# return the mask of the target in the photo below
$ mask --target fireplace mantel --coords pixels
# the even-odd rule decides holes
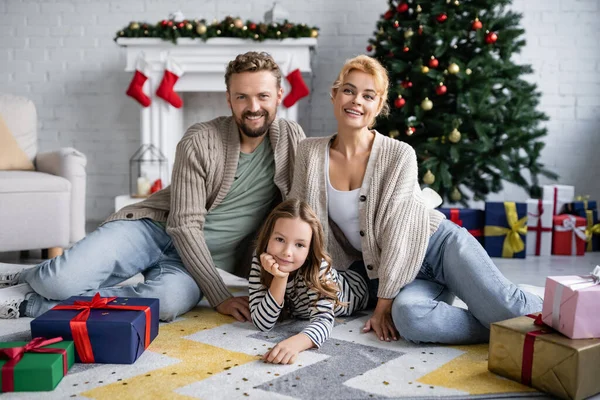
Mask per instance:
[[[232,60],[239,54],[249,51],[264,51],[271,54],[280,67],[284,76],[298,68],[304,74],[311,74],[310,56],[317,45],[317,38],[309,38],[256,41],[233,38],[215,38],[204,41],[187,38],[179,38],[176,44],[161,39],[151,38],[118,38],[117,44],[126,48],[126,62],[125,71],[134,72],[137,57],[142,52],[150,67],[149,76],[143,90],[151,99],[151,106],[141,109],[140,119],[141,131],[141,144],[153,144],[160,149],[168,161],[169,178],[172,170],[176,145],[184,133],[183,118],[183,108],[179,109],[175,108],[155,95],[164,73],[166,57],[172,57],[182,68],[184,72],[174,87],[177,92],[225,92],[224,74],[227,63]],[[287,109],[283,105],[279,107],[278,116],[286,119],[297,120],[297,104]],[[284,78],[282,84],[286,92],[290,89],[287,82]]]

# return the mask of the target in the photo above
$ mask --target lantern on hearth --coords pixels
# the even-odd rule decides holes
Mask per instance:
[[[160,150],[152,144],[144,144],[134,153],[129,162],[130,166],[130,172],[129,176],[130,186],[130,196],[134,198],[144,198],[162,189],[167,182],[168,170],[168,165],[167,160]]]

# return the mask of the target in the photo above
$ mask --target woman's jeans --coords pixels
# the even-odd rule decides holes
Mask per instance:
[[[504,277],[495,265],[479,242],[465,229],[445,219],[430,239],[423,264],[415,280],[403,288],[393,302],[392,315],[397,330],[404,339],[417,343],[422,342],[457,344],[483,343],[489,341],[489,328],[491,323],[535,312],[541,311],[543,301],[538,296],[523,291]],[[455,294],[468,305],[468,310],[451,306]]]
[[[134,220],[125,220],[106,223],[77,243],[60,256],[23,271],[19,278],[19,283],[28,283],[35,292],[28,299],[25,316],[30,317],[37,317],[61,301],[73,296],[92,296],[97,293],[104,297],[135,297],[158,298],[160,305],[160,320],[170,321],[194,307],[200,300],[202,296],[197,284],[185,268],[174,246],[171,238],[164,229],[148,219]],[[144,282],[131,286],[117,287],[116,285],[134,276],[139,273],[144,274]]]

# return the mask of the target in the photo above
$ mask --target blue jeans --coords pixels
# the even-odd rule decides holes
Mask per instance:
[[[35,293],[28,298],[25,316],[36,317],[47,311],[59,302],[73,296],[92,296],[97,293],[104,297],[137,297],[158,298],[160,305],[160,320],[170,321],[194,307],[201,300],[202,294],[197,284],[185,268],[174,246],[171,238],[165,230],[148,219],[132,221],[114,221],[103,225],[67,250],[60,256],[23,271],[19,278],[19,283],[28,283]],[[144,282],[131,286],[117,287],[116,285],[134,276],[139,273],[144,274]]]
[[[491,323],[535,312],[541,311],[543,302],[538,296],[523,291],[503,276],[479,242],[465,229],[445,219],[430,239],[424,261],[416,280],[405,286],[394,300],[392,308],[392,316],[397,330],[404,339],[417,343],[424,342],[454,344],[483,343],[489,341],[489,328]],[[468,310],[450,305],[455,294],[468,305]]]

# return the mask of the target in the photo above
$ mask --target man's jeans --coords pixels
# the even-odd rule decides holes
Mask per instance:
[[[405,286],[394,300],[392,310],[394,324],[403,338],[416,343],[423,342],[458,344],[482,343],[489,341],[489,328],[491,323],[535,312],[542,311],[542,301],[538,296],[521,290],[503,276],[478,241],[466,230],[445,219],[430,239],[424,261],[416,280]],[[455,294],[468,305],[468,310],[451,306]]]
[[[97,292],[104,297],[137,297],[158,298],[160,303],[160,320],[170,321],[194,307],[201,300],[202,294],[194,280],[186,270],[174,246],[171,238],[165,230],[148,219],[133,221],[112,221],[100,227],[58,257],[46,261],[30,269],[25,270],[20,274],[19,283],[28,283],[36,293],[28,298],[25,315],[29,317],[37,317],[61,301],[73,296],[92,296]],[[139,273],[144,274],[144,282],[133,286],[117,287],[116,285],[134,276]]]

